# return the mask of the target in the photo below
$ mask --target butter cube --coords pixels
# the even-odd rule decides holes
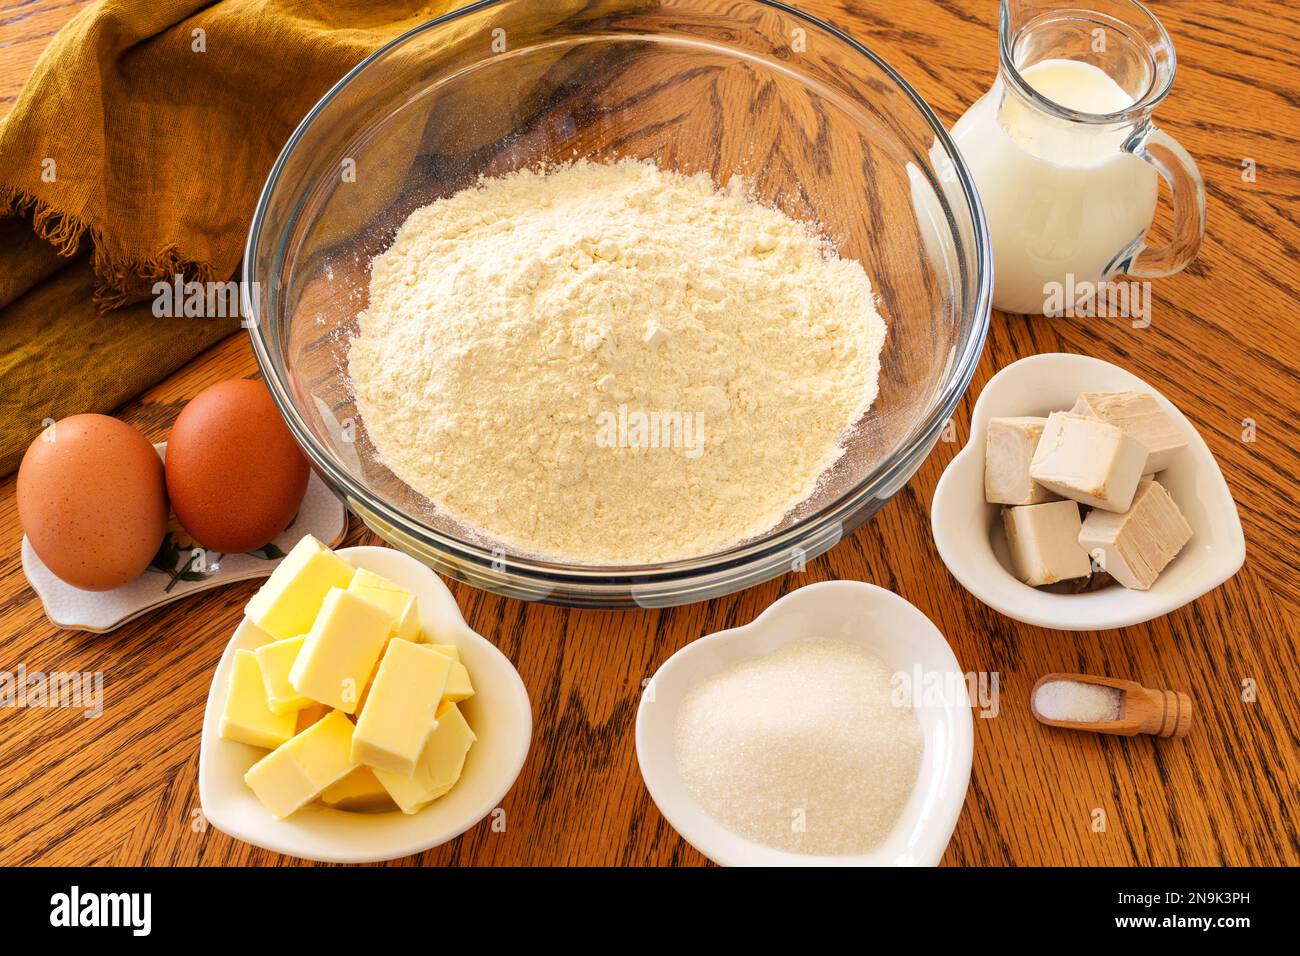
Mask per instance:
[[[1142,444],[1115,426],[1099,420],[1055,411],[1048,418],[1030,465],[1030,478],[1062,496],[1102,510],[1120,512],[1128,510],[1138,483],[1146,469],[1147,451]]]
[[[262,645],[255,653],[265,687],[269,706],[272,712],[278,714],[293,713],[312,704],[311,700],[295,691],[289,681],[289,673],[305,640],[305,635]]]
[[[276,639],[287,639],[306,633],[311,626],[328,591],[332,588],[347,588],[354,573],[352,566],[332,552],[311,535],[305,535],[274,570],[267,581],[250,600],[246,608],[246,615],[262,630]]]
[[[394,638],[389,643],[358,721],[353,739],[353,760],[403,777],[413,774],[426,741],[437,724],[436,714],[454,662],[422,645]]]
[[[375,775],[404,813],[413,814],[451,789],[461,776],[466,756],[476,737],[456,705],[448,702],[439,708],[436,727],[427,740],[414,773],[409,776],[396,775],[382,770],[375,770]]]
[[[234,637],[236,646],[248,649],[255,649],[276,639],[263,631],[247,617],[245,616],[237,627]]]
[[[1070,413],[1099,419],[1114,425],[1141,443],[1146,449],[1149,456],[1145,471],[1151,473],[1162,471],[1187,447],[1188,441],[1179,427],[1160,407],[1152,394],[1134,392],[1084,393],[1079,395]]]
[[[378,665],[377,664],[369,676],[364,686],[358,701],[356,712],[358,715],[363,711],[378,671]],[[385,646],[385,651],[388,645],[395,637],[390,634],[389,640]],[[420,641],[411,641],[414,643],[420,643]],[[382,660],[382,651],[381,653],[381,662]]]
[[[1081,524],[1078,506],[1072,499],[1032,505],[1011,507],[1003,509],[1003,520],[1015,574],[1022,582],[1035,587],[1073,578],[1087,577],[1091,571],[1090,557],[1078,540]]]
[[[346,776],[323,791],[319,799],[323,803],[336,809],[357,812],[376,812],[395,808],[393,800],[369,767],[359,766]]]
[[[443,702],[460,702],[474,695],[474,689],[467,669],[461,662],[460,654],[456,645],[448,644],[428,644],[427,647],[451,659],[454,663],[448,678],[447,686],[443,694]]]
[[[357,702],[355,713],[359,715],[364,709],[376,676],[378,669],[378,663],[370,674],[362,690]],[[390,635],[389,641],[385,645],[385,649],[392,639]],[[383,652],[381,650],[381,661]]]
[[[467,668],[461,662],[459,650],[455,645],[445,644],[427,644],[428,648],[451,659],[453,663],[443,695],[443,702],[460,702],[474,695],[474,691]]]
[[[1192,536],[1192,530],[1166,489],[1157,480],[1143,483],[1128,512],[1120,514],[1092,510],[1082,525],[1078,538],[1080,546],[1091,554],[1099,566],[1125,587],[1143,590],[1150,588],[1160,573],[1174,558]]]
[[[325,596],[320,609],[290,670],[289,681],[294,690],[316,702],[323,703],[347,713],[354,713],[358,706],[359,696],[388,639],[393,623],[392,617],[384,610],[354,593],[340,588],[331,588]]]
[[[442,699],[445,702],[458,703],[474,695],[474,691],[468,671],[464,664],[457,661],[453,661]]]
[[[991,418],[987,427],[985,457],[985,496],[987,502],[1014,505],[1023,505],[1058,500],[1059,496],[1031,479],[1029,472],[1031,461],[1047,419],[1035,417]]]
[[[220,738],[269,749],[279,747],[294,735],[295,719],[292,713],[279,714],[271,710],[255,652],[247,649],[236,649],[232,664],[230,682],[219,726]]]
[[[331,709],[323,704],[312,703],[296,712],[296,733],[300,733],[330,713]]]
[[[278,818],[283,819],[321,795],[323,791],[352,772],[357,767],[350,757],[353,726],[346,716],[335,710],[264,757],[246,772],[244,779],[262,803]]]
[[[395,622],[392,636],[418,643],[420,636],[419,616],[415,597],[408,591],[369,570],[362,568],[357,570],[348,586],[349,590],[379,606],[389,613]]]

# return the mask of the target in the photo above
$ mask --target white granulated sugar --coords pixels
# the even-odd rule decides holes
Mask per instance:
[[[1051,680],[1039,685],[1034,694],[1033,705],[1041,716],[1051,720],[1074,722],[1106,722],[1119,720],[1121,711],[1121,692],[1114,688],[1085,682],[1064,680]]]
[[[716,551],[766,531],[815,490],[820,475],[842,455],[841,441],[874,401],[885,326],[861,264],[836,257],[808,227],[733,190],[719,191],[705,175],[689,177],[627,160],[613,165],[578,163],[541,172],[523,171],[487,181],[411,213],[390,248],[373,261],[369,302],[350,350],[349,369],[358,409],[379,457],[395,474],[468,529],[520,552],[588,564],[633,564],[686,558]]]
[[[768,656],[736,665],[693,688],[681,702],[676,723],[675,751],[679,771],[688,789],[710,815],[739,835],[774,848],[814,855],[858,854],[870,851],[888,835],[914,787],[923,746],[922,733],[913,709],[893,703],[890,672],[881,661],[845,642],[818,639],[795,642]]]

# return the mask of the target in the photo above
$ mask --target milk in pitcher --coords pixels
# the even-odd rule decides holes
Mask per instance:
[[[951,131],[969,167],[984,206],[995,259],[994,307],[1005,311],[1041,314],[1053,288],[1066,287],[1068,274],[1081,283],[1105,277],[1136,248],[1151,223],[1158,195],[1158,172],[1147,162],[1122,147],[1131,131],[1130,122],[1077,124],[1044,111],[999,78],[990,92],[974,104]],[[1021,75],[1038,94],[1069,110],[1098,116],[1126,111],[1135,102],[1103,69],[1077,60],[1046,59],[1023,70]]]

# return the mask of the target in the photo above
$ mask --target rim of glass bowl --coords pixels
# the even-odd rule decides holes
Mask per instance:
[[[480,574],[468,578],[487,589],[545,601],[552,592],[560,604],[606,606],[630,604],[629,594],[645,593],[653,603],[680,603],[738,590],[774,576],[803,542],[838,542],[837,529],[857,527],[852,520],[876,498],[887,500],[910,479],[930,451],[972,378],[988,332],[993,279],[991,246],[982,205],[968,169],[945,128],[915,89],[880,56],[835,26],[777,0],[748,0],[800,19],[872,62],[910,101],[929,126],[955,172],[973,227],[977,285],[974,306],[962,318],[960,354],[953,355],[939,401],[899,447],[870,473],[834,501],[788,527],[721,552],[656,565],[626,566],[582,566],[512,555],[494,551],[427,526],[390,505],[355,478],[313,437],[276,369],[277,361],[287,369],[278,323],[261,321],[260,305],[248,291],[258,288],[255,256],[272,194],[276,191],[285,164],[308,129],[333,99],[371,64],[414,37],[508,0],[481,0],[409,30],[376,50],[345,74],[304,117],[279,154],[259,197],[245,248],[241,300],[256,360],[283,417],[310,460],[353,503],[386,524],[392,530],[442,555],[448,572],[460,578],[475,568]],[[281,288],[273,275],[267,300],[274,317]],[[282,262],[289,229],[277,237],[272,262]]]

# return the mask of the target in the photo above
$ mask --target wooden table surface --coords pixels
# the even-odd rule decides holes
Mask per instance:
[[[425,864],[699,864],[705,861],[669,828],[642,786],[634,754],[633,727],[641,683],[674,651],[703,634],[750,620],[777,597],[805,584],[836,577],[876,582],[915,603],[947,634],[964,669],[999,673],[1002,693],[998,716],[976,720],[974,767],[967,800],[945,860],[946,864],[1300,864],[1300,682],[1296,678],[1300,453],[1297,312],[1300,291],[1300,16],[1293,4],[1158,0],[1152,4],[1178,47],[1179,77],[1158,118],[1199,161],[1208,192],[1209,232],[1197,263],[1178,276],[1155,282],[1151,327],[1137,330],[1125,322],[995,316],[978,372],[955,417],[956,442],[940,444],[907,487],[861,530],[806,568],[743,593],[697,606],[621,612],[580,611],[519,603],[452,584],[466,618],[515,662],[531,694],[535,723],[533,747],[520,779],[505,800],[505,832],[481,824],[451,843],[405,862]],[[947,573],[934,548],[928,518],[934,484],[965,439],[973,401],[991,374],[1020,357],[1055,350],[1090,354],[1120,364],[1151,382],[1183,409],[1215,453],[1239,506],[1249,555],[1237,577],[1191,605],[1149,624],[1103,633],[1059,633],[1016,623],[978,603]],[[70,710],[0,710],[0,864],[282,864],[290,861],[195,825],[200,724],[212,671],[255,583],[239,584],[171,606],[104,636],[60,631],[48,622],[21,572],[13,478],[0,484],[0,667],[105,672],[105,714],[91,721]],[[991,84],[996,60],[996,0],[809,1],[806,6],[875,47],[912,82],[948,124]],[[1189,692],[1198,712],[1187,740],[1126,739],[1052,731],[1030,719],[1027,694],[1037,677],[1051,670],[1102,673]],[[212,381],[257,373],[243,334],[224,341],[118,413],[161,440],[186,400]],[[11,107],[29,69],[54,32],[82,5],[74,0],[0,0],[0,115]],[[354,521],[349,544],[373,539]],[[1254,682],[1255,700],[1243,700],[1242,682]]]

